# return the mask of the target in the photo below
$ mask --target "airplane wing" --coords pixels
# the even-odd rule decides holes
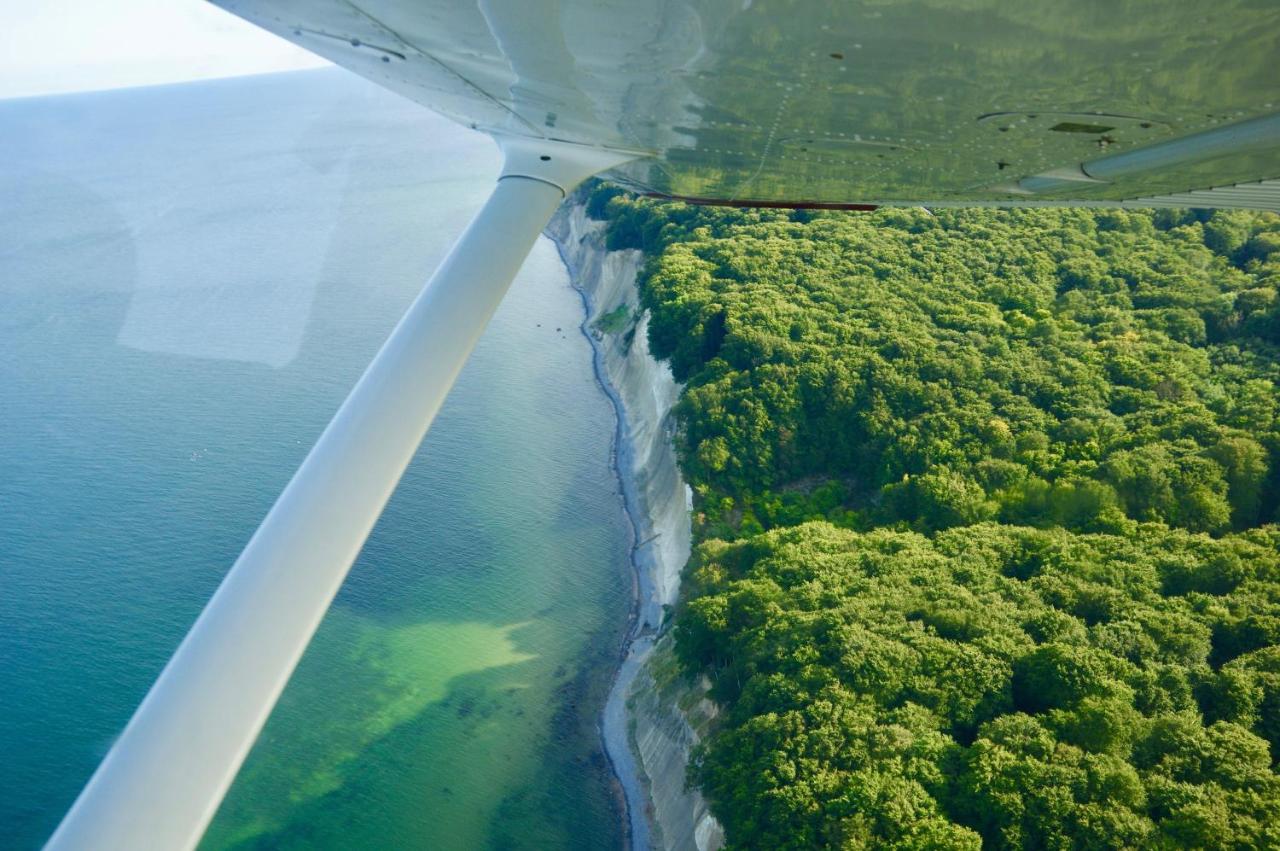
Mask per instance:
[[[1280,4],[1256,0],[845,0],[213,0],[217,5],[455,120],[491,134],[558,140],[646,155],[607,174],[637,191],[713,203],[830,206],[926,205],[1068,205],[1280,208]]]

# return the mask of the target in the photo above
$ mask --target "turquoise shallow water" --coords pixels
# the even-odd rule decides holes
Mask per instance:
[[[159,88],[0,103],[0,754],[0,847],[37,848],[58,820],[338,403],[490,186],[499,162],[490,143],[336,70]],[[632,593],[625,558],[630,534],[609,462],[613,412],[593,381],[589,347],[577,330],[582,308],[552,245],[542,240],[478,348],[306,656],[205,841],[207,848],[603,848],[620,844],[620,819],[594,728]]]

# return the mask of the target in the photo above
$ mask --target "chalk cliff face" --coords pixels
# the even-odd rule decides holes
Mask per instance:
[[[567,200],[547,227],[547,234],[558,244],[575,286],[583,293],[589,315],[584,326],[594,341],[597,371],[618,412],[617,466],[637,539],[633,557],[637,578],[638,608],[631,641],[605,710],[603,729],[606,746],[628,800],[633,847],[709,851],[722,845],[722,832],[699,792],[685,790],[685,773],[690,751],[715,709],[705,697],[706,684],[691,685],[678,674],[669,636],[663,632],[665,610],[678,600],[680,574],[691,552],[691,493],[680,473],[671,439],[674,424],[671,411],[681,391],[666,364],[657,362],[649,352],[647,334],[648,315],[641,312],[636,277],[644,257],[638,251],[606,251],[602,223],[587,219],[583,198]]]

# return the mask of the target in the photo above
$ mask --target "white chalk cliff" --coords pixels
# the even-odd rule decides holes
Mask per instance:
[[[651,357],[647,337],[648,315],[640,309],[637,278],[644,256],[637,250],[607,251],[603,223],[588,219],[582,194],[562,206],[545,231],[558,245],[574,284],[584,296],[588,317],[583,327],[593,339],[597,372],[618,412],[617,466],[637,538],[634,553],[638,595],[637,618],[627,652],[614,684],[602,722],[605,745],[627,798],[633,847],[693,851],[714,851],[722,845],[723,833],[698,791],[685,791],[685,776],[690,750],[715,710],[705,697],[706,683],[692,684],[679,675],[664,617],[678,599],[680,576],[691,552],[691,493],[680,473],[672,440],[674,425],[672,411],[681,391],[667,366]]]

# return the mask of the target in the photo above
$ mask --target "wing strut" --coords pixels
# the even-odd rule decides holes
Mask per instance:
[[[276,502],[46,846],[50,849],[187,849],[199,841],[344,578],[471,351],[540,232],[568,191],[586,177],[636,156],[563,143],[511,138],[499,139],[506,163],[493,193],[389,337]]]

